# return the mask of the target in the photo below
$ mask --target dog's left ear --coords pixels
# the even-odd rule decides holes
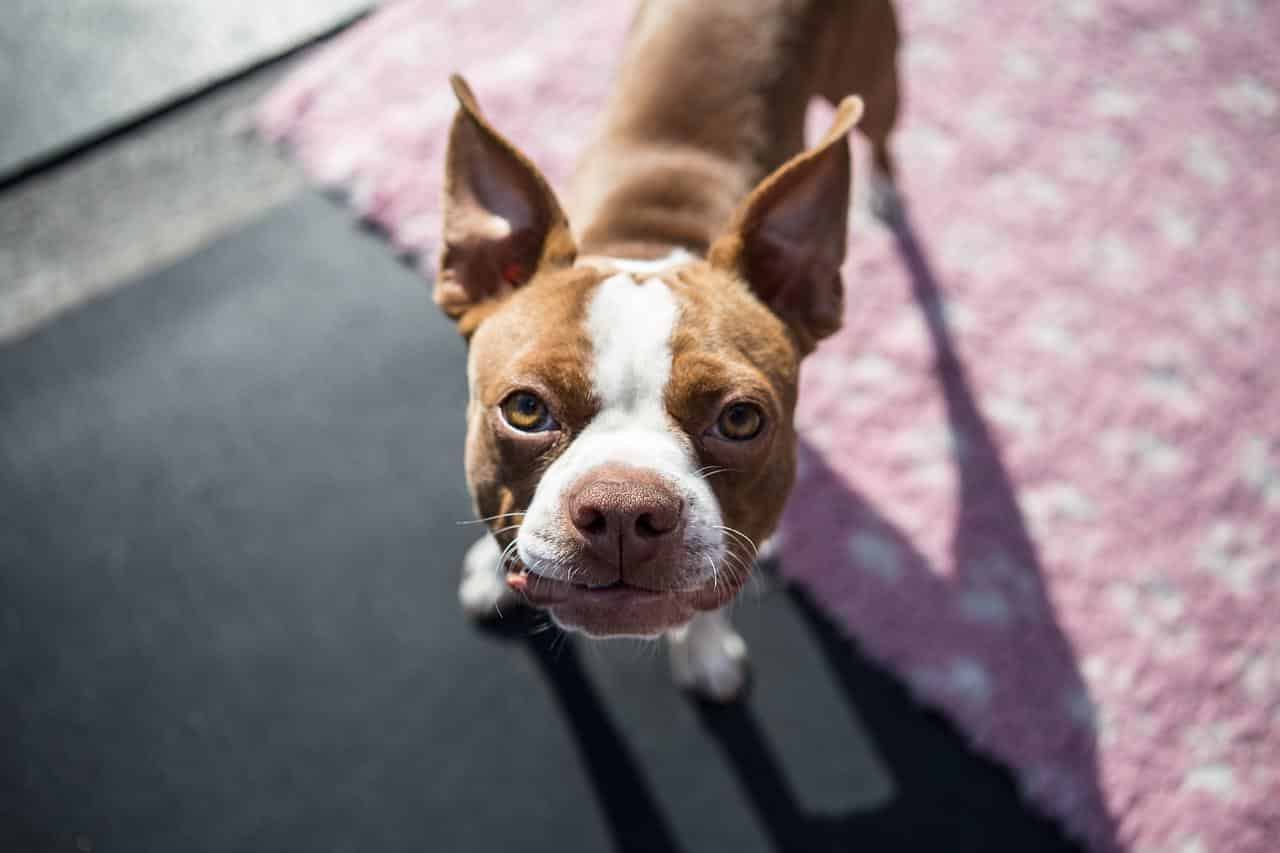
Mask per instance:
[[[484,117],[472,91],[461,77],[453,74],[450,81],[459,104],[449,135],[445,174],[443,247],[434,295],[435,302],[459,325],[459,330],[468,337],[486,312],[472,310],[501,298],[528,281],[543,267],[572,265],[576,250],[567,219],[544,177],[529,159],[496,131]]]
[[[840,326],[843,306],[843,285],[840,273],[846,250],[851,171],[848,135],[863,113],[862,100],[850,95],[839,104],[831,129],[816,146],[785,163],[758,185],[738,209],[725,232],[713,244],[707,256],[712,266],[743,277],[757,297],[789,325],[803,353],[809,353],[819,340],[835,332]]]

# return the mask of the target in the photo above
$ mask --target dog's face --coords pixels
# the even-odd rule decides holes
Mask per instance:
[[[467,472],[479,512],[499,531],[520,520],[514,553],[530,575],[525,591],[533,603],[548,607],[560,624],[595,634],[651,634],[688,621],[696,610],[723,605],[743,583],[752,558],[751,543],[771,533],[792,480],[795,441],[791,425],[799,360],[783,325],[737,281],[700,261],[651,272],[582,266],[550,272],[515,292],[478,327],[471,341]]]
[[[451,133],[446,186],[446,235],[435,299],[469,339],[469,402],[466,470],[477,509],[510,557],[510,582],[565,627],[596,635],[654,635],[687,623],[697,611],[717,608],[733,598],[748,576],[755,546],[773,531],[793,480],[795,459],[794,410],[800,358],[839,323],[849,176],[846,134],[857,118],[857,103],[845,104],[824,143],[778,170],[751,195],[704,260],[680,253],[652,262],[577,257],[567,221],[541,174],[485,122],[465,85],[454,82],[462,106]]]

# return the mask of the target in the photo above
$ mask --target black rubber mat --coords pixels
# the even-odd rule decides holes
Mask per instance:
[[[672,688],[661,652],[639,643],[586,644],[512,615],[498,632],[466,624],[454,600],[459,560],[474,534],[461,471],[464,390],[462,343],[431,306],[427,287],[325,200],[309,195],[206,250],[0,351],[0,756],[0,849],[123,851],[758,851],[1051,850],[1067,848],[1052,826],[1023,810],[1006,772],[970,754],[954,730],[914,706],[893,679],[865,662],[805,597],[764,578],[735,611],[753,654],[755,683],[749,703],[729,708],[701,707]]]
[[[372,0],[293,0],[283,3],[254,0],[6,0],[0,18],[0,180],[155,109],[288,50],[348,22],[372,5]]]

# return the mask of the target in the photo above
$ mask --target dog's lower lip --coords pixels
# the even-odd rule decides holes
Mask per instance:
[[[540,606],[547,606],[572,599],[602,600],[623,597],[638,599],[657,598],[669,594],[663,592],[630,585],[620,579],[601,585],[590,585],[547,578],[525,571],[508,573],[506,583],[513,589],[522,593],[533,603]]]
[[[680,601],[696,610],[710,610],[720,607],[733,597],[736,590],[728,585],[694,590],[659,591],[631,585],[619,580],[605,586],[593,588],[584,585],[547,578],[522,570],[506,574],[506,583],[513,590],[522,594],[529,603],[536,607],[553,608],[560,605],[589,606],[621,606],[644,605],[667,599]]]

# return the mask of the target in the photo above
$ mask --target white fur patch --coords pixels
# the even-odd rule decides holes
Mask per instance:
[[[462,577],[458,593],[464,612],[473,619],[501,618],[503,607],[516,607],[521,597],[506,585],[500,564],[501,550],[496,540],[486,531],[468,550],[464,559]]]
[[[665,257],[651,261],[647,261],[609,257],[603,259],[614,268],[622,272],[644,277],[660,274],[694,260],[696,256],[683,249],[675,249]]]
[[[589,255],[579,256],[576,263],[582,266],[592,267],[609,274],[622,273],[629,274],[637,281],[642,281],[648,278],[662,275],[689,263],[697,260],[697,256],[682,248],[676,248],[665,256],[654,260],[642,260],[602,255]]]
[[[683,688],[693,690],[708,699],[724,702],[737,698],[747,683],[748,669],[746,645],[741,637],[732,627],[723,611],[699,613],[687,626],[668,632],[671,665],[675,681]]]
[[[623,414],[642,419],[646,427],[665,427],[663,395],[671,370],[670,339],[675,327],[677,308],[673,294],[661,279],[653,278],[637,285],[630,274],[620,272],[601,283],[588,308],[587,325],[594,355],[593,376],[595,393],[601,403],[601,416]]]
[[[533,573],[571,581],[572,532],[561,508],[564,490],[585,473],[600,465],[616,462],[655,469],[686,500],[685,563],[674,582],[692,587],[711,579],[723,555],[723,538],[718,526],[722,523],[717,501],[704,479],[694,474],[694,458],[682,433],[665,411],[664,396],[672,364],[670,342],[679,314],[675,296],[661,278],[650,278],[640,283],[623,271],[601,282],[588,307],[586,323],[592,345],[594,394],[600,404],[600,412],[542,477],[518,535],[518,549],[522,562]]]

